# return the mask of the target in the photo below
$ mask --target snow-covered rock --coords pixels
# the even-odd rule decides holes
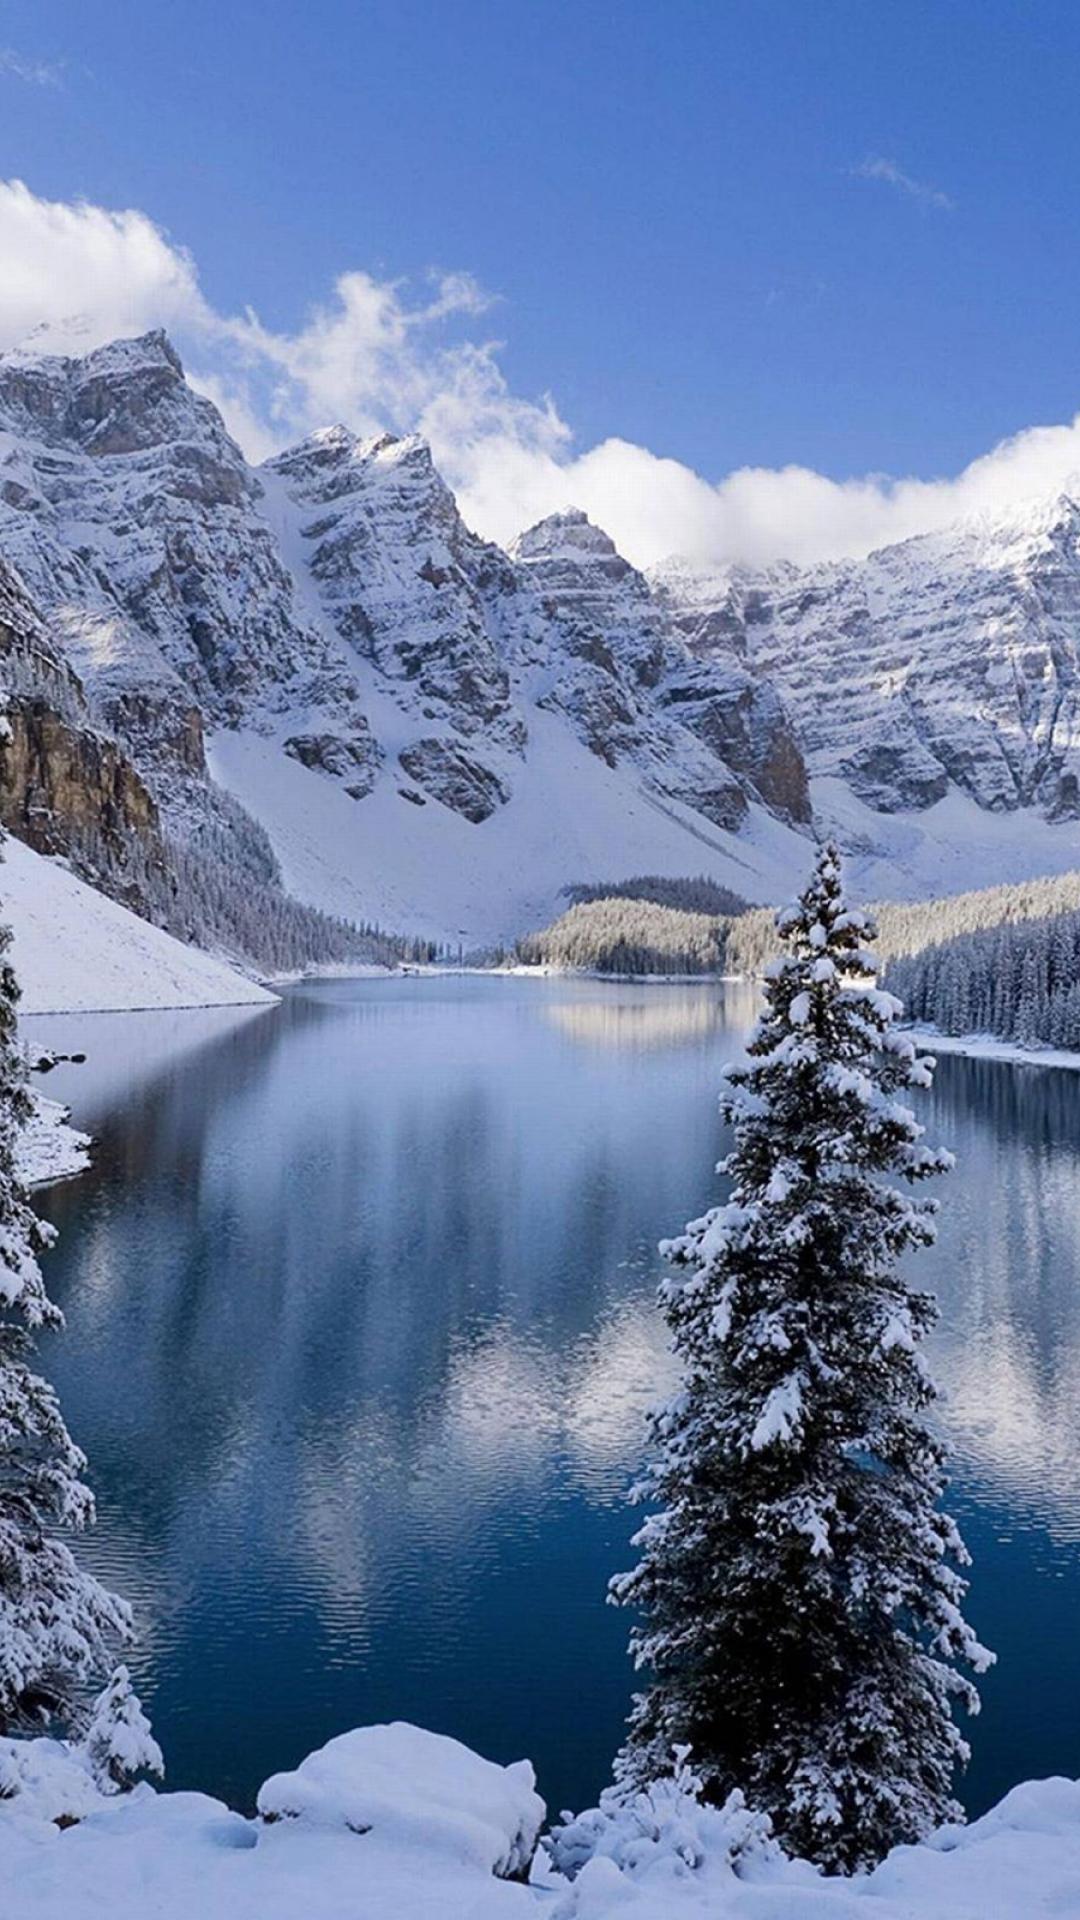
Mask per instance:
[[[47,1184],[83,1172],[90,1163],[91,1138],[71,1125],[69,1109],[31,1088],[31,1112],[17,1142],[18,1169],[21,1180],[32,1186]]]
[[[471,534],[462,521],[452,494],[436,471],[427,444],[415,436],[361,441],[340,426],[315,436],[267,464],[261,475],[268,490],[277,479],[286,500],[277,506],[283,546],[290,551],[301,579],[306,573],[335,631],[360,660],[370,661],[406,713],[444,724],[458,733],[517,748],[523,741],[523,724],[512,707],[508,674],[497,644],[496,623],[488,617],[488,597],[514,593],[513,572],[501,551]]]
[[[73,1745],[47,1738],[0,1738],[0,1821],[33,1834],[55,1823],[83,1819],[102,1805],[104,1797],[84,1756]],[[0,1825],[0,1851],[5,1836],[5,1825]]]
[[[375,1832],[381,1840],[451,1858],[502,1878],[524,1878],[531,1864],[546,1809],[535,1789],[535,1774],[528,1760],[500,1768],[453,1740],[401,1722],[355,1730],[336,1738],[304,1760],[296,1771],[273,1776],[259,1791],[258,1812],[264,1821],[292,1820],[359,1835]]]
[[[577,510],[554,514],[523,534],[510,549],[523,581],[515,641],[519,657],[531,671],[531,691],[537,704],[565,714],[589,749],[607,764],[636,763],[653,789],[685,804],[716,826],[736,831],[747,817],[751,797],[762,797],[749,775],[749,755],[738,772],[723,752],[718,734],[701,727],[698,703],[682,699],[677,679],[689,666],[683,646],[672,638],[664,612],[653,599],[643,576],[619,555],[609,537]],[[714,676],[716,699],[732,704],[742,690],[752,699],[748,677],[725,667]]]
[[[157,331],[78,358],[0,356],[0,552],[13,564],[104,718],[148,754],[153,747],[176,765],[198,764],[197,722],[260,720],[312,706],[335,706],[339,721],[347,717],[356,693],[340,650],[300,617],[289,572],[261,510],[262,489],[210,402],[193,392],[165,335]]]

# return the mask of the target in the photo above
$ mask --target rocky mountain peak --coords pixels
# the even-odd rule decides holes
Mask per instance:
[[[758,679],[779,690],[814,775],[842,779],[871,810],[885,814],[926,810],[957,788],[990,813],[1036,807],[1052,820],[1080,815],[1080,510],[1069,488],[880,548],[862,560],[721,573],[665,566],[650,581],[693,655],[706,664],[734,655]]]
[[[180,358],[163,330],[153,330],[141,336],[114,342],[79,357],[19,352],[0,357],[0,415],[5,425],[38,441],[99,457],[141,453],[149,449],[180,444],[198,447],[232,464],[242,459],[214,406],[188,386]]]
[[[420,787],[467,817],[483,817],[506,796],[506,777],[475,757],[478,738],[494,756],[518,753],[526,733],[513,704],[491,603],[502,589],[514,590],[507,557],[469,533],[422,437],[384,434],[363,441],[341,429],[317,435],[268,462],[262,472],[282,494],[281,513],[294,532],[298,561],[326,620],[346,648],[380,675],[380,693],[388,693],[405,718],[393,731],[404,738],[397,757],[409,777],[411,792]],[[410,722],[422,737],[409,738]],[[463,760],[461,741],[471,744]]]
[[[571,508],[549,515],[517,537],[510,547],[511,557],[527,565],[539,561],[557,559],[571,563],[596,560],[617,560],[621,568],[629,570],[629,564],[619,556],[614,542],[606,532],[594,524],[581,509]]]

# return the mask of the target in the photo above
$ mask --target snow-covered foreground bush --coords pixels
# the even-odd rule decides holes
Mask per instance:
[[[930,1843],[896,1848],[873,1872],[848,1879],[825,1877],[807,1863],[786,1858],[736,1794],[722,1809],[705,1807],[666,1782],[622,1805],[609,1793],[594,1813],[580,1817],[556,1837],[555,1857],[572,1866],[575,1847],[588,1833],[593,1851],[568,1888],[556,1894],[551,1920],[734,1920],[1036,1920],[1036,1916],[1080,1914],[1080,1783],[1058,1779],[1018,1786],[997,1808],[969,1827],[943,1827]]]
[[[540,1852],[529,1885],[496,1876],[520,1870],[530,1855],[543,1814],[527,1762],[500,1768],[444,1737],[399,1725],[364,1729],[332,1741],[293,1773],[274,1776],[258,1797],[265,1817],[248,1820],[202,1794],[158,1792],[146,1785],[110,1798],[97,1789],[85,1755],[48,1740],[0,1740],[0,1912],[8,1920],[254,1920],[968,1920],[1024,1920],[1080,1913],[1080,1783],[1056,1779],[1018,1787],[992,1812],[968,1828],[946,1828],[928,1845],[898,1848],[870,1875],[837,1881],[782,1855],[761,1821],[734,1797],[723,1809],[707,1808],[672,1781],[627,1800],[612,1797],[558,1830],[551,1860]]]

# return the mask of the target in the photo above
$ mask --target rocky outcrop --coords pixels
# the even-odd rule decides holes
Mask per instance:
[[[147,788],[117,743],[86,727],[75,726],[40,699],[28,699],[10,696],[0,719],[0,822],[37,851],[48,854],[86,855],[98,850],[122,866],[134,841],[160,853],[158,812]]]
[[[329,733],[294,735],[286,738],[283,743],[285,753],[310,769],[316,769],[341,781],[347,794],[354,799],[363,799],[372,790],[382,756],[367,727],[348,738]]]
[[[799,824],[808,824],[812,813],[806,767],[786,711],[773,686],[738,668],[693,661],[671,669],[660,692],[663,706],[707,745],[719,760],[731,768],[779,816]]]
[[[365,442],[339,426],[312,438],[266,465],[266,482],[278,482],[292,508],[307,567],[324,611],[341,639],[383,677],[400,704],[465,736],[482,734],[516,751],[524,743],[525,728],[512,703],[509,676],[500,654],[488,603],[501,593],[513,595],[515,582],[504,555],[468,532],[423,440],[385,435]]]
[[[650,718],[650,697],[663,671],[665,644],[663,622],[652,603],[643,578],[617,552],[611,539],[577,510],[552,515],[523,534],[510,549],[524,584],[516,642],[521,658],[547,676],[548,684],[537,689],[538,704],[564,712],[588,747],[610,766],[643,749]]]
[[[419,741],[400,752],[399,762],[403,770],[423,792],[474,824],[480,824],[510,797],[506,788],[492,770],[466,754],[438,739],[428,738]]]
[[[130,866],[134,856],[141,867],[162,861],[158,808],[127,751],[91,723],[86,695],[77,675],[59,651],[45,622],[13,569],[0,560],[0,824],[40,852],[67,856],[82,871],[105,877],[121,892],[131,893]]]
[[[941,800],[949,789],[949,775],[941,759],[923,743],[914,724],[903,715],[879,723],[859,745],[840,759],[839,770],[858,797],[875,810],[885,813],[923,810]]]
[[[303,614],[275,532],[265,516],[263,487],[229,436],[215,408],[187,385],[179,360],[164,335],[155,332],[79,358],[0,358],[0,425],[7,435],[0,461],[0,553],[12,561],[85,688],[94,715],[132,746],[167,811],[177,776],[186,819],[192,806],[190,776],[204,780],[203,727],[248,725],[269,732],[301,713],[326,715],[337,734],[365,733],[354,663],[334,636]]]

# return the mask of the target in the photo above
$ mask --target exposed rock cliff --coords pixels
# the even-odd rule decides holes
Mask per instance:
[[[41,853],[68,855],[81,870],[107,879],[117,891],[136,898],[138,891],[131,868],[161,865],[163,857],[157,806],[127,752],[113,739],[90,723],[87,701],[79,677],[57,651],[47,628],[14,571],[0,560],[0,823]]]
[[[146,786],[116,742],[87,727],[75,726],[41,700],[10,697],[0,723],[0,823],[40,852],[71,854],[100,846],[122,864],[134,838],[147,848],[159,846],[158,813]]]
[[[538,703],[564,710],[590,748],[611,765],[633,759],[659,791],[672,795],[725,829],[737,829],[755,797],[784,817],[804,822],[810,817],[805,772],[779,698],[734,663],[715,662],[700,670],[689,655],[662,600],[652,594],[645,578],[620,556],[609,537],[577,510],[553,515],[521,536],[511,550],[525,587],[519,625],[519,648],[537,672]]]

